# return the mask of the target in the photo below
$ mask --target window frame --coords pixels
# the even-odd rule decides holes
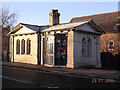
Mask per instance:
[[[25,54],[25,40],[23,38],[21,41],[21,54]]]
[[[87,41],[85,37],[82,39],[82,51],[81,49],[82,53],[82,57],[85,57],[86,55],[86,47]]]
[[[20,54],[20,40],[18,38],[16,41],[16,54]]]
[[[26,47],[27,51],[26,49],[27,52],[26,53],[27,55],[31,54],[31,40],[29,39],[27,39],[27,43]]]
[[[112,50],[114,50],[114,42],[115,41],[111,40],[108,42],[108,50]],[[112,42],[113,44],[113,48],[111,49],[110,48],[110,42]]]

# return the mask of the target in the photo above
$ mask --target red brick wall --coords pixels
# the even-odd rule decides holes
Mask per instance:
[[[109,52],[113,54],[114,55],[119,53],[119,49],[120,45],[119,47],[120,37],[120,33],[107,33],[109,34],[105,34],[101,35],[101,53],[102,51],[105,52]],[[109,50],[108,45],[108,44],[111,39],[114,43],[114,49],[113,50]]]

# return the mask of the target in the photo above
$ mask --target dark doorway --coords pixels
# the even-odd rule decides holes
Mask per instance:
[[[66,34],[55,34],[55,65],[66,65],[67,63],[67,38]]]

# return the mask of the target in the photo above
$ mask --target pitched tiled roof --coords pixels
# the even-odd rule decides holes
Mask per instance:
[[[38,32],[39,32],[51,26],[48,25],[45,25],[41,26],[28,24],[20,23],[20,24],[25,26],[29,28]]]
[[[91,20],[87,21],[81,22],[70,23],[66,23],[55,25],[42,31],[42,32],[46,32],[47,30],[47,32],[50,31],[61,30],[70,29],[76,27],[85,23],[89,22]]]
[[[19,23],[15,28],[13,28],[13,30],[10,31],[10,32],[8,33],[8,35],[15,33],[21,26],[24,26],[37,32],[40,32],[43,31],[45,29],[50,27],[49,25],[41,25],[41,26],[38,26],[38,25],[31,25],[31,24]],[[18,27],[18,28],[17,27]],[[17,28],[17,29],[16,29]]]
[[[72,18],[70,22],[79,22],[90,19],[94,21],[97,25],[98,26],[105,32],[108,33],[115,32],[114,28],[115,30],[115,25],[116,25],[118,21],[117,22],[118,12],[111,12],[109,13],[105,13],[93,15],[78,17]]]
[[[73,29],[85,32],[89,32],[98,34],[102,34],[105,32],[103,31],[91,20],[87,20],[87,21],[78,22],[70,23],[65,23],[52,26],[40,32],[46,32],[53,31],[66,30]],[[84,24],[88,24],[97,31],[93,31],[76,28],[82,25]]]

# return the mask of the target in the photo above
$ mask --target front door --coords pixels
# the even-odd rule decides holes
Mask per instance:
[[[46,35],[44,39],[43,40],[43,55],[44,59],[43,57],[43,63],[46,64],[50,65],[54,65],[54,36],[52,35]]]
[[[67,63],[67,39],[66,34],[56,34],[55,37],[55,65],[66,65]]]

